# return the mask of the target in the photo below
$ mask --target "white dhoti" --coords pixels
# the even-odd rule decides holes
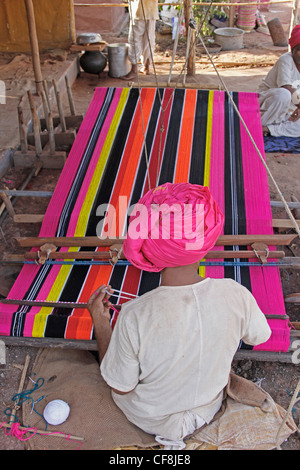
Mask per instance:
[[[169,439],[165,438],[162,436],[156,436],[155,439],[159,444],[164,445],[164,450],[180,450],[184,449],[186,445],[183,440],[186,437],[191,434],[195,431],[200,429],[205,423],[205,422],[202,418],[191,411],[186,411],[183,416],[182,431],[182,437],[176,441]]]
[[[300,118],[296,121],[289,121],[290,116],[296,108],[291,99],[291,93],[287,89],[280,87],[282,88],[273,88],[260,92],[260,98],[259,96],[262,126],[268,127],[269,131],[272,136],[277,136],[300,137]]]
[[[152,62],[152,55],[154,54],[155,42],[155,31],[156,19],[151,19],[149,20],[135,20],[134,24],[130,24],[128,39],[129,43],[129,48],[128,57],[132,64],[137,64],[141,58],[143,66],[149,60],[150,65]]]

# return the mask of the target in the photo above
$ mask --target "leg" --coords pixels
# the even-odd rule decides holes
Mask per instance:
[[[145,22],[141,20],[135,20],[134,24],[130,23],[128,39],[129,45],[129,49],[128,56],[130,61],[132,65],[130,72],[126,75],[119,78],[126,80],[134,79],[137,77],[138,67],[138,62],[142,54],[143,48],[143,37],[145,25]]]
[[[156,20],[150,20],[146,21],[146,27],[145,32],[143,38],[143,52],[142,56],[143,66],[143,73],[148,74],[150,73],[150,65],[152,62],[152,58],[154,53],[155,47],[155,32]]]
[[[291,105],[291,93],[287,90],[283,88],[278,88],[276,89],[272,89],[265,91],[260,94],[260,101],[261,121],[263,126],[269,126],[269,124],[278,124],[287,120],[291,113],[289,109]]]

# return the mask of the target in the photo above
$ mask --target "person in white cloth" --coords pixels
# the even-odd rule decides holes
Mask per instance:
[[[155,34],[156,20],[159,19],[158,10],[158,4],[157,0],[130,0],[129,5],[129,12],[130,18],[128,39],[129,45],[129,49],[128,56],[131,63],[131,69],[128,74],[120,78],[127,80],[135,79],[137,77],[139,60],[141,59],[142,65],[142,72],[145,74],[149,74],[155,47]]]
[[[156,441],[168,449],[180,450],[185,447],[184,438],[210,421],[221,407],[224,391],[228,381],[233,358],[242,340],[249,345],[256,345],[267,341],[271,333],[270,327],[252,295],[245,287],[230,279],[203,278],[199,276],[199,262],[214,246],[223,228],[224,218],[215,201],[206,187],[184,183],[173,184],[167,183],[148,192],[135,207],[143,208],[139,214],[132,214],[123,247],[126,258],[139,269],[161,273],[161,281],[158,287],[123,305],[113,330],[110,325],[109,294],[113,292],[110,286],[101,285],[92,295],[87,305],[94,323],[94,332],[98,345],[101,374],[112,390],[112,398],[129,420],[144,431],[155,436]],[[169,224],[170,214],[174,214],[174,219],[178,224],[169,238],[158,237],[152,232],[154,224]],[[178,227],[182,226],[183,219],[185,226],[197,227],[181,237],[178,236]],[[151,228],[138,238],[135,232],[138,226]],[[191,210],[184,212],[185,206]]]
[[[259,94],[261,117],[264,135],[295,137],[300,137],[300,38],[300,25],[296,25],[292,31],[289,40],[291,51],[283,54],[277,61],[265,78],[259,88]]]

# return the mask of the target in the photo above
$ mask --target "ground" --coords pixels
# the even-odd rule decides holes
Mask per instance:
[[[244,47],[237,51],[227,51],[212,52],[212,57],[229,90],[255,92],[260,82],[275,61],[287,48],[275,47],[270,36],[253,30],[244,35]],[[17,116],[17,105],[22,95],[28,90],[34,91],[33,73],[30,56],[23,54],[0,54],[0,77],[6,83],[6,104],[0,107],[1,136],[0,141],[0,165],[9,149],[16,148],[19,143]],[[281,406],[287,409],[299,378],[299,369],[297,365],[275,362],[258,362],[251,360],[233,362],[233,369],[237,374],[261,384]],[[26,353],[31,357],[29,372],[37,352],[35,348],[6,346],[6,366],[0,369],[0,387],[1,391],[0,412],[0,423],[8,418],[4,414],[5,409],[11,405],[11,398],[17,391],[21,374],[20,365],[24,364]],[[267,163],[284,196],[288,201],[293,196],[300,200],[299,154],[267,154]],[[106,69],[100,76],[81,73],[73,85],[72,90],[77,113],[85,113],[96,86],[127,86],[126,82],[110,78]],[[141,84],[153,83],[156,79],[160,82],[168,81],[173,43],[170,36],[157,33],[157,43],[154,57],[156,75],[140,76]],[[20,236],[38,235],[39,224],[14,224],[9,216],[1,220],[1,238],[0,257],[5,253],[17,252],[18,248],[13,237]],[[187,86],[217,89],[220,82],[214,70],[198,44],[197,48],[196,75],[186,77]],[[41,54],[41,60],[43,76],[50,80],[59,77],[75,56],[64,51],[52,51]],[[60,170],[42,170],[39,175],[32,178],[26,189],[54,190]],[[44,213],[48,199],[39,200],[19,198],[14,206],[16,213]],[[291,4],[272,5],[268,11],[264,13],[267,21],[275,16],[279,17],[286,32],[288,32],[291,13]],[[0,187],[19,188],[30,171],[10,169],[1,178]],[[0,295],[6,296],[20,267],[0,266]],[[284,295],[299,291],[299,270],[282,270],[282,280]],[[182,68],[185,55],[185,43],[181,39],[176,56],[171,80],[181,86],[183,78]],[[7,436],[1,430],[0,437],[0,449],[11,450],[24,450],[24,443]],[[299,434],[293,434],[281,448],[288,450],[300,449]],[[126,29],[120,36],[102,35],[108,43],[126,42]],[[292,321],[300,321],[298,306],[287,306],[287,311]],[[291,257],[291,249],[296,256],[300,256],[299,239],[287,251],[287,255]],[[300,408],[298,402],[293,411],[294,420],[299,424]],[[271,199],[278,199],[278,194],[270,180],[270,191]],[[273,215],[277,218],[285,218],[284,211],[276,209]],[[28,116],[30,112],[26,108],[24,113]]]

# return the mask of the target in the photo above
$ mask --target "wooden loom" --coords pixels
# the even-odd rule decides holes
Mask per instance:
[[[15,261],[25,261],[30,263],[46,264],[50,261],[61,263],[68,262],[68,260],[90,260],[91,263],[99,261],[105,263],[127,261],[121,256],[114,257],[118,254],[119,246],[115,246],[116,242],[120,243],[121,239],[105,240],[103,241],[96,237],[86,236],[82,237],[62,236],[56,237],[41,236],[36,239],[17,239],[21,247],[35,248],[21,256],[15,255],[19,258],[14,257]],[[288,263],[289,261],[285,256],[283,251],[278,251],[271,248],[277,245],[289,245],[296,235],[280,235],[266,234],[260,235],[254,234],[222,235],[216,244],[220,247],[239,246],[246,248],[238,251],[226,250],[215,250],[211,252],[206,256],[207,264],[214,261],[219,262],[223,259],[250,259],[268,269],[268,265],[275,261],[278,263]],[[67,344],[72,347],[80,347],[92,349],[96,346],[92,340],[70,340],[68,339],[60,340],[56,338],[33,338],[9,337],[2,337],[6,343],[15,340],[20,343],[27,341],[32,344],[47,344],[54,345],[59,344],[64,348]],[[290,360],[290,356],[283,353],[250,351],[252,352],[240,351],[236,354],[242,355],[249,354],[253,359],[259,354],[266,360],[271,356],[277,360]],[[72,257],[69,252],[59,251],[56,250],[62,247],[80,247],[80,249],[72,252]],[[84,304],[80,302],[72,302],[72,308],[84,309]],[[84,247],[86,248],[97,247],[96,251],[83,251]],[[99,245],[106,246],[104,251],[98,249]],[[8,303],[13,303],[15,299],[11,298],[6,301]],[[57,305],[63,306],[59,301]],[[46,307],[46,302],[41,304]],[[6,258],[12,260],[12,256]],[[67,306],[71,307],[70,302]],[[18,305],[21,305],[20,300]]]

